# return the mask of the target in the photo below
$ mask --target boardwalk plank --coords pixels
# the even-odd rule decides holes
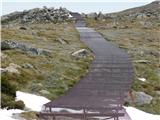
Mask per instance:
[[[118,114],[114,113],[109,110],[109,108],[113,108],[113,110],[119,109],[119,107],[123,105],[124,101],[124,99],[126,96],[130,88],[133,81],[134,74],[133,69],[131,62],[131,60],[125,51],[120,49],[115,45],[107,41],[98,33],[93,29],[86,27],[85,28],[85,23],[83,19],[77,14],[73,14],[77,19],[76,28],[80,34],[80,39],[92,50],[95,57],[95,58],[91,65],[89,73],[84,77],[72,88],[68,91],[62,96],[53,101],[50,102],[44,105],[47,108],[53,108],[57,107],[68,108],[76,109],[74,108],[89,109],[95,109],[100,112],[100,108],[105,108],[107,112],[114,116],[118,115]],[[125,111],[123,110],[122,115],[119,115],[120,116],[124,115]],[[104,116],[100,114],[99,114],[96,116]],[[62,115],[60,113],[56,115]],[[104,114],[105,117],[108,114]],[[87,115],[89,115],[88,112]]]

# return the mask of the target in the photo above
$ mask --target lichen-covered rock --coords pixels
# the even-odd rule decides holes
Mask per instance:
[[[24,63],[22,66],[23,68],[32,69],[34,68],[34,66],[28,63]]]
[[[3,50],[16,49],[14,48],[19,49],[20,49],[30,54],[35,55],[44,55],[49,56],[51,52],[51,51],[44,49],[39,48],[35,48],[23,43],[19,43],[15,41],[7,40],[5,40],[1,42],[1,49]]]
[[[4,50],[17,48],[18,44],[18,43],[14,41],[4,40],[6,41],[2,41],[1,44],[1,50]]]
[[[41,90],[40,93],[44,95],[46,95],[50,94],[50,92],[46,90]]]
[[[146,104],[150,104],[153,98],[153,97],[143,92],[135,92],[136,99],[136,103],[140,105]]]
[[[46,56],[50,55],[51,52],[48,50],[37,48],[29,48],[27,52],[32,54],[33,55],[46,55]]]
[[[132,92],[134,98],[134,102],[138,105],[150,104],[153,98],[153,97],[143,92]],[[133,101],[131,99],[129,95],[128,94],[128,99],[127,97],[126,102],[130,103],[131,105]]]
[[[13,63],[10,63],[8,67],[4,68],[1,68],[1,71],[4,72],[8,72],[13,73],[20,74],[20,71],[19,73],[18,68],[20,68],[22,67],[18,65]]]

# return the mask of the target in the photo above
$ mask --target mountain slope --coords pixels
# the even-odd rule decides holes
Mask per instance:
[[[160,46],[160,3],[158,0],[147,5],[122,11],[121,12],[106,14],[98,13],[100,14],[92,14],[86,15],[86,19],[88,26],[93,27],[99,32],[108,40],[119,46],[120,48],[125,49],[128,54],[132,57],[135,71],[135,78],[134,83],[132,87],[134,99],[136,107],[145,111],[156,114],[160,114],[160,108],[159,110],[160,102],[160,79],[159,72],[160,74],[159,66],[159,62],[160,54],[159,50]],[[132,105],[130,98],[127,98],[126,103]]]
[[[146,5],[134,8],[128,9],[117,13],[120,14],[124,14],[128,15],[138,13],[148,13],[146,12],[150,13],[154,13],[155,14],[160,12],[160,1],[155,1],[151,3]]]
[[[1,54],[1,63],[2,93],[2,108],[6,107],[10,109],[11,108],[23,108],[24,104],[20,101],[15,103],[15,94],[17,90],[18,90],[44,96],[52,100],[62,94],[71,87],[79,80],[81,76],[88,72],[89,65],[92,60],[92,55],[89,49],[80,41],[78,32],[76,30],[72,21],[67,19],[70,19],[69,15],[68,10],[64,9],[43,8],[41,9],[34,9],[26,11],[20,12],[16,12],[2,17],[6,17],[2,23],[2,27]],[[51,21],[47,16],[48,11],[51,15],[51,17],[56,21]],[[85,49],[85,53],[80,53],[76,51],[80,50],[83,52]],[[22,21],[26,17],[26,22]],[[79,54],[72,54],[76,52]]]

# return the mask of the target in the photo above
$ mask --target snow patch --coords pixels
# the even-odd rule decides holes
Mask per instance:
[[[124,107],[132,120],[160,120],[160,115],[155,115],[148,113],[145,112],[137,109],[133,107]]]
[[[139,78],[137,79],[143,82],[147,81],[146,80],[145,78]]]
[[[69,13],[69,18],[73,18],[74,17],[70,14]]]
[[[19,91],[17,91],[16,94],[16,100],[22,100],[24,103],[26,108],[27,108],[33,111],[41,111],[42,106],[44,105],[42,104],[45,104],[49,102],[50,102],[50,100],[44,97],[31,94]]]
[[[46,98],[41,96],[39,96],[23,92],[17,91],[16,94],[17,97],[16,100],[22,100],[24,102],[25,106],[31,110],[36,111],[41,111],[42,105],[51,101]],[[160,120],[160,115],[155,115],[144,112],[133,107],[124,107],[131,118],[133,120]],[[0,120],[16,120],[11,116],[15,113],[19,113],[24,112],[24,111],[16,109],[7,110],[5,109],[0,109]],[[67,110],[68,112],[75,113],[81,113],[84,111],[80,110],[75,110],[63,108],[56,108],[52,110],[56,111]],[[95,117],[97,118],[104,119],[103,117]]]
[[[9,110],[5,109],[0,109],[0,120],[14,120],[16,119],[12,118],[12,115],[15,113],[19,113],[24,112],[22,110],[14,109]]]
[[[50,100],[48,100],[48,99],[44,97],[31,94],[23,92],[17,91],[16,94],[16,100],[22,100],[24,103],[27,109],[28,107],[30,110],[37,111],[41,111],[41,109],[43,105],[44,104],[48,102],[50,102]],[[12,115],[16,113],[27,112],[22,110],[16,109],[9,109],[11,110],[4,109],[0,109],[0,120],[14,120],[16,119],[12,118]]]

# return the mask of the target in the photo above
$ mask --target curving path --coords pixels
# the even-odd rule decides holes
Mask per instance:
[[[122,106],[127,95],[130,89],[131,85],[133,81],[133,70],[131,61],[129,57],[124,51],[120,49],[116,46],[111,43],[106,41],[102,36],[93,29],[86,27],[85,28],[85,23],[84,21],[80,16],[76,17],[76,15],[74,16],[77,18],[76,29],[79,31],[80,35],[80,39],[93,51],[95,58],[92,63],[90,67],[90,72],[84,77],[71,89],[64,95],[55,100],[44,105],[45,107],[50,109],[50,112],[52,112],[52,108],[64,108],[79,109],[83,109],[84,111],[83,116],[85,114],[84,119],[91,116],[104,116],[113,118],[117,120],[121,117],[125,116],[125,112]],[[98,111],[99,114],[94,114],[90,115],[90,114],[86,112],[87,110]],[[54,116],[59,115],[63,115],[61,114],[54,114]],[[126,118],[126,120],[129,120],[129,118]]]

